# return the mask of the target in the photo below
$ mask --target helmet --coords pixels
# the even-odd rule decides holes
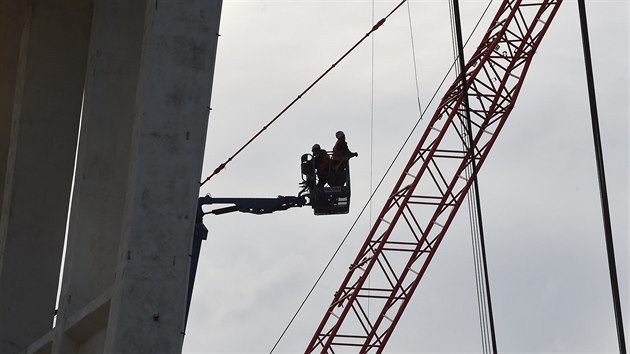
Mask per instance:
[[[312,147],[312,152],[318,151],[322,149],[321,148],[319,144],[314,144]]]
[[[341,139],[345,138],[345,135],[343,131],[338,131],[335,136],[336,136],[337,139]]]

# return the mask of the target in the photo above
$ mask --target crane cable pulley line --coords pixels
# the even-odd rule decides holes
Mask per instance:
[[[324,275],[327,271],[346,241],[361,217],[371,202],[374,196],[379,189],[410,140],[429,108],[435,99],[452,71],[455,67],[457,62],[457,57],[449,68],[426,106],[424,111],[421,111],[419,117],[383,175],[354,221],[322,270],[300,305],[293,315],[268,354],[272,354],[282,339],[297,317]],[[490,1],[483,12],[464,44],[465,47],[476,31],[482,20],[485,16],[493,1]]]
[[[611,221],[606,183],[603,153],[599,123],[594,80],[587,19],[585,0],[578,0],[578,10],[580,22],[582,42],[590,109],[592,130],[598,178],[598,182],[606,248],[613,305],[619,350],[620,354],[626,354],[627,351],[623,326],[622,311],[616,267],[615,255]]]
[[[370,80],[371,84],[370,89],[370,156],[369,172],[370,170],[369,179],[369,195],[373,195],[373,184],[374,148],[374,111],[375,113],[374,104],[374,79],[375,57],[375,36],[371,36],[371,54],[370,67],[371,71]],[[375,0],[371,0],[371,23],[374,23],[375,17]],[[369,206],[368,228],[372,223],[372,204],[370,200]],[[368,301],[367,312],[370,313],[370,305]],[[368,284],[371,284],[371,278],[368,278]],[[409,2],[407,2],[407,6],[409,6]]]
[[[420,98],[420,94],[418,76],[417,62],[416,57],[415,42],[413,32],[412,19],[411,15],[410,2],[407,2],[407,10],[409,26],[410,34],[410,40],[411,44],[412,56],[414,70],[415,84],[417,100],[418,110],[419,108],[419,113],[422,117],[423,112]]]
[[[486,255],[482,211],[475,159],[471,159],[471,163],[466,169],[467,178],[472,178],[473,193],[468,193],[469,212],[475,271],[482,340],[482,346],[484,353],[491,352],[495,354],[498,353],[494,323]],[[451,25],[454,32],[454,55],[458,60],[459,64],[458,71],[463,92],[467,92],[467,87],[461,26],[461,18],[458,0],[451,0]],[[472,136],[472,123],[469,104],[467,95],[463,95],[464,114],[466,126],[461,121],[462,129],[468,136],[467,142],[463,142],[464,148],[469,149],[472,157],[475,148]]]
[[[226,166],[229,163],[249,145],[257,138],[271,125],[287,111],[313,87],[322,79],[366,39],[374,32],[380,28],[390,16],[402,6],[407,0],[402,0],[399,4],[384,17],[380,20],[356,43],[315,80],[291,102],[283,109],[268,123],[231,156],[223,163],[218,166],[213,172],[213,173],[200,183],[201,187],[214,176],[221,172]]]

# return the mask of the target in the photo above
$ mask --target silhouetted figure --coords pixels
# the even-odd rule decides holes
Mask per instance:
[[[347,169],[349,159],[353,157],[357,157],[358,153],[350,151],[347,144],[343,131],[337,131],[336,136],[337,140],[333,148],[332,153],[332,167],[331,172],[333,176],[330,180],[331,180],[332,184],[338,186],[343,185]]]
[[[318,181],[317,183],[317,187],[324,187],[329,181],[331,162],[331,160],[326,150],[321,149],[320,144],[315,144],[312,148],[314,164]]]

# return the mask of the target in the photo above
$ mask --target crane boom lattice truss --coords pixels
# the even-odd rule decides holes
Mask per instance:
[[[310,353],[333,353],[354,348],[360,353],[381,353],[419,283],[470,187],[474,177],[485,160],[513,107],[534,54],[563,0],[504,0],[478,48],[466,65],[466,89],[472,129],[472,149],[469,142],[466,108],[460,78],[456,79],[444,96],[360,250],[332,301],[305,352]],[[474,158],[477,171],[469,174]]]

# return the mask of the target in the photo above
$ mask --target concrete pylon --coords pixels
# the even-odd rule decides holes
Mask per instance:
[[[182,348],[190,253],[207,126],[222,0],[120,0],[26,1],[0,0],[0,90],[15,94],[11,100],[0,100],[0,137],[9,136],[7,148],[0,145],[0,173],[4,174],[0,228],[0,353],[180,353]],[[67,249],[56,323],[52,325],[76,152],[76,170],[67,234]]]
[[[32,3],[28,1],[17,1],[10,5],[11,0],[2,0],[1,22],[3,29],[1,53],[7,45],[13,54],[3,54],[10,65],[2,71],[2,83],[13,81],[12,102],[2,102],[2,126],[10,126],[9,138],[3,156],[4,181],[0,217],[0,353],[13,353],[48,332],[52,325],[64,239],[81,107],[81,98],[84,84],[91,11],[90,4],[79,0],[58,1],[43,0]],[[19,50],[15,51],[15,44],[19,42]]]

